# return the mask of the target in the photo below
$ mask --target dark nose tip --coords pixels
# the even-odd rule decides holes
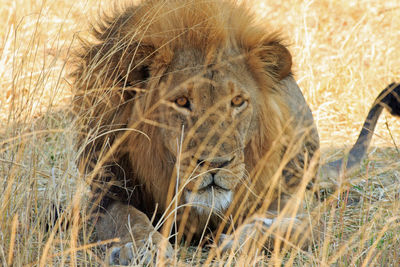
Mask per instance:
[[[197,165],[199,166],[203,166],[205,163],[205,161],[200,159],[197,160]]]
[[[221,158],[217,158],[210,160],[198,159],[197,161],[197,165],[199,165],[201,167],[205,165],[209,167],[210,168],[223,168],[230,164],[233,161],[234,157],[230,159]]]

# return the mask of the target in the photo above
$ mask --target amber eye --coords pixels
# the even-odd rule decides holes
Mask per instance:
[[[236,96],[231,100],[231,105],[234,107],[239,107],[243,105],[245,101],[245,99],[240,95]]]
[[[190,102],[188,98],[184,96],[180,96],[182,97],[178,97],[175,101],[176,104],[180,107],[182,107],[190,109]]]

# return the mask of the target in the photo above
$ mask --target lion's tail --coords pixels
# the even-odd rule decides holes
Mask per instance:
[[[361,162],[365,156],[373,135],[374,134],[374,130],[380,115],[384,108],[394,116],[400,117],[400,83],[392,83],[383,90],[375,100],[364,122],[362,129],[356,142],[348,154],[344,157],[338,160],[324,164],[320,170],[321,178],[336,178],[342,174],[349,174],[355,171],[359,167]]]

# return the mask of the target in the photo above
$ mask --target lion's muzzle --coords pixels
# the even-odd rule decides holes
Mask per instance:
[[[237,154],[229,157],[215,157],[211,159],[207,158],[202,158],[198,159],[192,158],[197,164],[196,169],[185,186],[185,199],[186,203],[190,203],[195,205],[197,210],[203,212],[204,210],[211,209],[221,211],[225,210],[231,203],[234,195],[235,188],[244,175],[244,163]]]

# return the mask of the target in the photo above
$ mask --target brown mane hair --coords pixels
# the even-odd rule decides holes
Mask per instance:
[[[259,121],[258,132],[245,149],[246,167],[255,178],[252,188],[256,191],[263,191],[267,182],[261,179],[272,178],[280,166],[284,148],[283,138],[291,135],[287,106],[277,86],[278,81],[291,73],[291,56],[283,44],[278,33],[268,31],[264,24],[259,22],[246,5],[234,1],[150,0],[135,6],[131,5],[115,8],[93,27],[93,41],[82,41],[82,49],[77,55],[77,67],[74,73],[76,94],[73,105],[81,120],[83,134],[80,138],[80,144],[86,148],[81,157],[87,172],[95,170],[96,174],[91,177],[103,177],[93,181],[101,191],[107,186],[107,195],[111,198],[119,198],[137,207],[141,202],[165,204],[166,188],[170,187],[173,165],[170,157],[158,135],[158,126],[144,121],[146,117],[146,112],[159,101],[157,90],[161,78],[165,76],[169,65],[176,51],[192,48],[202,51],[211,60],[219,55],[226,48],[237,50],[246,59],[247,67],[254,76],[263,97],[258,103]],[[142,191],[147,193],[141,196],[137,196],[125,188],[139,184],[144,186]],[[102,161],[102,169],[96,169],[94,165]]]

